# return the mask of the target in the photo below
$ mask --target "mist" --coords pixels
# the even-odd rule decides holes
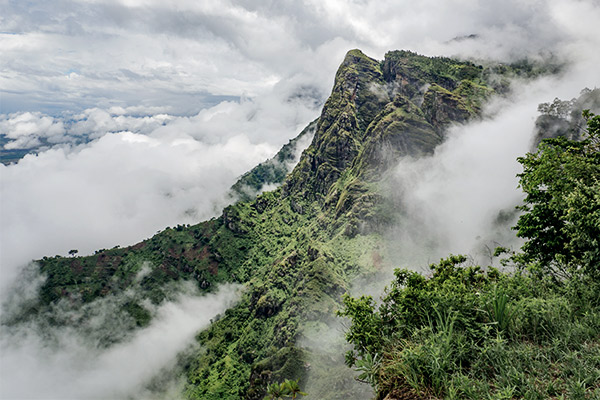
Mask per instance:
[[[0,253],[0,293],[5,292],[22,267],[32,259],[54,254],[65,255],[72,249],[78,249],[80,255],[90,254],[99,249],[134,244],[169,226],[197,223],[219,215],[223,208],[233,200],[228,195],[229,189],[242,174],[274,155],[282,145],[299,133],[313,117],[313,103],[276,103],[275,99],[287,94],[275,93],[271,99],[224,102],[189,117],[160,114],[149,116],[132,115],[136,110],[108,110],[92,109],[60,119],[40,114],[25,113],[9,115],[0,123],[14,139],[10,145],[24,138],[28,143],[43,142],[46,147],[26,156],[16,164],[0,166],[2,199],[0,241],[2,249]],[[299,144],[307,147],[306,140]]]
[[[152,309],[153,319],[149,326],[133,331],[125,330],[126,316],[119,314],[113,305],[118,303],[118,299],[110,298],[97,300],[80,310],[73,310],[64,305],[52,309],[52,317],[59,322],[62,318],[66,323],[48,325],[41,318],[27,323],[2,327],[0,372],[4,381],[0,388],[0,397],[15,399],[35,398],[54,399],[92,399],[169,397],[179,398],[184,383],[176,372],[182,372],[176,366],[186,352],[195,351],[195,334],[237,301],[241,287],[237,285],[221,285],[216,292],[201,296],[192,285],[181,285],[173,290],[172,300]],[[98,341],[100,330],[112,341],[107,345]],[[153,380],[160,380],[160,390],[156,394],[156,387],[152,386]],[[82,323],[74,324],[68,322],[83,317]]]
[[[517,250],[520,244],[511,228],[516,221],[517,213],[515,209],[524,197],[518,186],[517,174],[522,171],[517,158],[530,151],[533,139],[537,105],[551,96],[547,78],[534,82],[520,84],[508,99],[496,99],[484,113],[483,119],[463,126],[453,126],[447,133],[447,140],[437,148],[432,156],[418,159],[406,158],[401,160],[396,167],[388,188],[390,197],[402,210],[401,222],[388,235],[395,265],[420,269],[450,254],[464,254],[471,257],[471,262],[488,265],[494,262],[491,257],[495,248],[501,246]]]
[[[401,214],[400,221],[388,234],[388,241],[392,250],[390,261],[396,267],[407,267],[427,272],[427,266],[450,254],[466,254],[475,264],[500,266],[492,256],[495,247],[502,246],[517,251],[522,243],[511,228],[519,217],[515,206],[520,205],[524,196],[518,185],[518,175],[523,169],[516,159],[534,150],[538,104],[558,98],[569,100],[577,97],[584,88],[595,88],[600,81],[600,75],[593,63],[598,61],[598,55],[586,52],[572,53],[574,48],[583,48],[584,42],[591,46],[599,39],[582,35],[579,43],[563,43],[555,48],[556,54],[569,55],[570,61],[561,73],[529,80],[513,79],[508,96],[492,98],[484,108],[481,118],[464,125],[454,125],[448,129],[444,143],[437,147],[433,155],[419,159],[405,158],[400,160],[385,188],[389,200],[398,205]]]

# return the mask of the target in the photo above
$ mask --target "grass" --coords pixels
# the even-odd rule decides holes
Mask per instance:
[[[352,318],[349,341],[355,346],[347,360],[361,366],[375,354],[382,354],[381,368],[373,386],[378,388],[378,398],[410,388],[424,398],[449,399],[600,399],[600,309],[597,298],[598,284],[593,282],[570,284],[542,282],[524,273],[508,274],[463,265],[465,258],[453,257],[431,266],[434,274],[427,279],[414,272],[399,270],[379,308],[363,306],[373,302],[368,296],[358,299],[346,298],[343,314]]]

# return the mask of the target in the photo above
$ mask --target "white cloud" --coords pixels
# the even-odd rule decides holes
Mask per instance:
[[[44,115],[39,112],[23,112],[21,113],[13,113],[0,120],[0,134],[4,135],[11,141],[4,146],[7,149],[28,149],[38,147],[42,145],[40,138],[44,138],[51,143],[61,142],[64,138],[65,129],[63,122],[50,116]]]
[[[17,164],[8,166],[0,165],[2,198],[0,213],[3,222],[0,237],[3,249],[0,255],[2,274],[0,287],[7,285],[16,275],[19,268],[31,259],[47,255],[62,254],[74,248],[86,255],[100,248],[133,244],[166,227],[181,223],[196,223],[216,216],[227,202],[226,193],[237,178],[257,164],[274,155],[276,151],[314,118],[315,106],[311,99],[289,100],[289,91],[285,85],[278,85],[271,96],[234,102],[223,102],[189,117],[164,114],[143,114],[159,111],[153,108],[139,107],[105,109],[91,108],[74,115],[65,114],[61,119],[38,113],[19,113],[7,115],[0,125],[9,138],[20,137],[44,142],[45,146],[57,145],[36,155],[28,155]],[[71,144],[82,138],[94,139],[89,143]],[[61,127],[61,134],[54,136],[55,126]]]
[[[406,48],[433,55],[457,55],[500,58],[530,56],[551,52],[565,56],[563,49],[576,43],[598,43],[595,26],[600,6],[594,1],[540,0],[491,2],[456,0],[441,3],[433,0],[417,2],[403,1],[314,1],[269,3],[241,1],[207,2],[183,1],[168,7],[164,2],[75,1],[60,0],[51,4],[44,2],[10,3],[3,14],[0,41],[4,55],[0,63],[0,86],[3,92],[2,112],[42,111],[54,114],[58,111],[145,105],[151,107],[168,106],[172,112],[192,114],[221,100],[218,96],[264,95],[272,90],[274,84],[302,77],[324,93],[330,89],[332,76],[345,51],[357,46],[378,59],[389,49]],[[478,39],[452,42],[453,37],[478,34]]]
[[[491,259],[495,247],[502,246],[518,250],[522,242],[511,228],[517,216],[515,206],[519,205],[524,195],[519,187],[517,174],[523,171],[516,159],[531,150],[534,138],[538,104],[549,101],[556,97],[567,99],[577,97],[585,80],[574,69],[560,76],[544,77],[528,82],[513,82],[513,91],[508,98],[497,98],[485,107],[483,119],[452,127],[445,142],[436,148],[434,155],[418,159],[406,158],[400,161],[394,172],[394,177],[388,187],[390,196],[402,209],[403,219],[389,234],[395,266],[424,269],[430,264],[450,254],[465,254],[473,257],[474,262],[483,265],[498,262]],[[508,220],[498,219],[502,212],[505,218],[513,214]]]
[[[215,216],[225,203],[224,194],[237,177],[257,163],[272,155],[274,148],[265,144],[252,144],[244,135],[237,135],[215,144],[205,144],[183,134],[149,136],[127,132],[106,134],[87,146],[58,148],[43,152],[36,156],[28,155],[16,165],[0,166],[2,177],[2,283],[15,276],[18,266],[32,258],[55,253],[65,254],[70,248],[78,248],[83,255],[102,247],[109,248],[119,244],[131,244],[150,236],[159,229],[179,223],[193,223]]]
[[[0,397],[14,399],[94,399],[141,398],[139,394],[152,395],[144,390],[153,378],[166,369],[174,367],[177,355],[193,345],[196,332],[208,326],[213,318],[233,305],[239,297],[239,286],[223,285],[216,293],[200,296],[189,288],[172,301],[167,302],[154,311],[155,316],[150,325],[135,332],[124,340],[108,347],[91,346],[85,332],[78,327],[40,326],[33,324],[8,328],[4,327],[0,341],[0,367],[3,383],[0,387]],[[103,313],[102,308],[110,307],[108,303],[99,300],[85,309],[95,313],[99,319],[96,323],[103,325],[114,324],[114,309]]]

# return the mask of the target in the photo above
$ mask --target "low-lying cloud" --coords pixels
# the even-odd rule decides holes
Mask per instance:
[[[551,101],[556,97],[567,99],[578,97],[585,81],[574,69],[559,76],[544,77],[528,82],[514,81],[511,95],[505,98],[497,98],[487,105],[483,113],[483,118],[465,125],[458,125],[449,129],[446,141],[437,148],[432,156],[418,159],[404,158],[398,164],[388,188],[392,200],[402,211],[401,223],[388,234],[394,252],[393,261],[396,267],[409,267],[420,269],[450,254],[465,254],[473,257],[473,262],[487,265],[494,262],[492,255],[495,247],[502,246],[517,250],[521,244],[512,228],[518,215],[515,206],[520,205],[524,196],[518,185],[518,175],[523,170],[517,159],[532,149],[536,132],[535,121],[539,114],[537,110],[540,103]]]
[[[62,141],[65,131],[62,121],[56,121],[53,117],[37,112],[23,112],[9,115],[7,118],[0,122],[0,131],[4,136],[11,141],[3,147],[9,149],[28,149],[38,147],[42,145],[40,138],[44,138],[51,143],[58,143]]]
[[[16,272],[16,268],[32,259],[45,255],[64,254],[71,249],[77,249],[84,255],[101,248],[132,244],[151,235],[165,227],[180,223],[195,223],[217,215],[226,202],[225,193],[238,176],[250,167],[271,155],[274,149],[266,144],[253,144],[243,135],[234,136],[221,143],[211,145],[200,142],[187,135],[153,137],[130,132],[108,133],[87,146],[54,148],[43,152],[36,156],[28,155],[16,165],[0,166],[2,174],[2,283]]]
[[[43,142],[45,147],[10,166],[0,165],[2,198],[0,213],[2,218],[0,263],[2,271],[0,287],[5,288],[28,261],[45,255],[64,254],[74,248],[84,255],[98,249],[133,244],[168,226],[179,224],[192,224],[215,217],[231,199],[227,197],[228,190],[238,177],[259,163],[274,155],[280,147],[307,125],[314,116],[314,104],[302,101],[277,103],[280,93],[272,98],[234,102],[223,102],[189,117],[166,114],[136,115],[136,110],[94,108],[60,119],[41,114],[23,113],[10,115],[3,121],[8,137],[18,137],[17,131],[27,135],[29,141]],[[47,126],[60,125],[62,132],[56,137]],[[22,119],[32,122],[28,130],[19,127]]]
[[[233,305],[239,297],[240,285],[222,285],[217,292],[201,296],[190,285],[181,288],[171,301],[165,303],[153,311],[154,317],[150,325],[131,333],[120,341],[107,347],[98,346],[96,340],[90,340],[90,332],[77,326],[63,326],[39,324],[35,321],[10,327],[2,326],[0,371],[4,382],[0,387],[0,397],[15,399],[88,399],[147,398],[157,395],[151,391],[152,379],[161,379],[160,374],[168,374],[169,369],[175,368],[179,355],[194,344],[194,336],[200,330],[208,326],[215,317]],[[94,312],[97,324],[108,325],[115,324],[115,313],[109,308],[114,302],[101,299],[87,306],[86,312]],[[58,320],[70,316],[56,307],[53,312]],[[177,389],[177,382],[162,382],[163,386],[171,383]],[[164,397],[168,394],[161,390],[158,396]],[[173,390],[178,397],[180,392]]]

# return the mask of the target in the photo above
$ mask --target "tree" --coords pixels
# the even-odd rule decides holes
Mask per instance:
[[[308,394],[306,393],[301,391],[300,387],[297,380],[290,380],[286,379],[284,383],[284,384],[287,388],[288,392],[292,399],[296,399],[298,395],[304,396]]]
[[[567,119],[577,99],[573,99],[569,101],[563,101],[556,97],[552,103],[543,103],[538,106],[538,111],[545,114],[559,118]]]
[[[73,249],[69,251],[68,254],[72,256],[73,256],[78,253],[78,250],[77,249]]]
[[[267,395],[264,400],[276,400],[281,399],[288,394],[288,391],[283,382],[281,383],[276,383],[270,384],[267,388]]]
[[[272,400],[281,399],[285,397],[288,397],[292,399],[296,399],[299,395],[304,396],[308,394],[303,392],[302,392],[300,388],[299,384],[297,380],[293,380],[285,379],[285,381],[280,383],[273,383],[267,387],[267,395],[264,400]]]
[[[569,140],[563,137],[544,140],[536,151],[518,159],[524,169],[523,173],[519,174],[521,187],[526,194],[524,204],[519,207],[523,212],[516,225],[517,235],[528,240],[522,247],[522,253],[514,257],[520,264],[545,272],[551,272],[554,277],[565,278],[581,272],[596,279],[600,277],[600,185],[600,117],[586,110],[583,115],[587,122],[587,128],[584,132],[584,139],[580,141]]]

